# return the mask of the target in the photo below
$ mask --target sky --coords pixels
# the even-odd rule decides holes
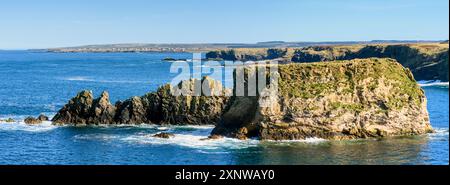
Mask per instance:
[[[252,43],[264,41],[356,41],[379,40],[447,40],[449,36],[449,0],[286,0],[38,0],[0,0],[0,49],[30,49],[75,46],[94,44],[133,43]]]

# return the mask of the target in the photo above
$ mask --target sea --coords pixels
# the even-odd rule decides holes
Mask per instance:
[[[226,138],[215,140],[204,140],[213,129],[213,125],[201,126],[164,126],[144,124],[140,125],[122,125],[112,126],[104,125],[83,127],[67,126],[56,126],[48,122],[33,126],[26,125],[23,121],[27,116],[37,116],[43,113],[51,118],[72,97],[78,92],[85,89],[92,90],[97,97],[103,91],[108,91],[112,102],[123,100],[132,96],[140,96],[155,90],[160,86],[173,80],[178,74],[169,72],[173,62],[163,61],[165,57],[178,58],[193,58],[191,53],[54,53],[38,51],[0,51],[0,121],[9,118],[15,119],[14,123],[0,122],[0,164],[47,165],[134,165],[254,165],[272,165],[276,164],[295,165],[428,165],[449,165],[449,89],[448,82],[419,82],[426,94],[431,123],[436,132],[431,134],[377,139],[361,139],[342,141],[331,141],[318,138],[309,138],[305,140],[287,141],[260,141],[255,139],[241,140]],[[175,137],[168,139],[151,137],[158,132],[167,132],[174,133]]]

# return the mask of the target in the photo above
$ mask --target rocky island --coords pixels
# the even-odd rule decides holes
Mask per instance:
[[[190,95],[173,96],[171,92],[177,89],[169,85],[161,86],[156,92],[152,92],[140,97],[132,97],[124,101],[118,101],[114,105],[109,102],[109,93],[105,92],[95,99],[91,91],[82,91],[69,101],[57,114],[52,120],[55,124],[73,124],[77,125],[100,124],[139,124],[143,123],[160,124],[188,124],[192,125],[213,124],[217,127],[211,132],[211,138],[234,137],[242,139],[253,138],[275,140],[286,140],[303,139],[313,137],[329,139],[344,139],[422,134],[432,132],[426,107],[426,98],[423,91],[417,84],[410,70],[404,67],[393,59],[368,58],[342,61],[307,63],[295,63],[283,65],[279,65],[277,75],[279,76],[277,92],[273,92],[268,88],[256,96],[223,96],[231,91],[224,88],[220,82],[208,77],[198,80],[193,79],[180,82],[177,87],[187,87],[192,90],[198,84],[207,84],[207,93],[200,96]],[[271,106],[261,106],[263,104]]]
[[[347,61],[342,61],[279,65],[279,93],[273,96],[241,97],[234,97],[228,109],[223,113],[221,121],[212,132],[213,135],[222,135],[244,139],[251,137],[273,140],[292,140],[309,138],[313,137],[329,139],[344,139],[422,134],[432,132],[426,107],[426,98],[423,91],[417,84],[411,72],[392,59],[385,59],[372,58],[368,59],[358,59]],[[261,106],[261,104],[272,105],[268,107]],[[272,92],[262,92],[266,94],[272,94]]]

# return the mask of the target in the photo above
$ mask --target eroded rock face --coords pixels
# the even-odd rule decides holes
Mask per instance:
[[[426,107],[426,99],[423,91],[417,84],[409,70],[404,68],[393,59],[378,59],[372,58],[370,59],[323,63],[299,64],[279,65],[279,72],[280,77],[278,92],[272,92],[267,88],[257,97],[234,97],[229,107],[224,113],[221,121],[213,131],[211,135],[221,135],[243,139],[250,137],[272,140],[287,140],[302,139],[314,137],[329,139],[343,139],[422,134],[432,132]]]
[[[209,124],[213,124],[218,121],[227,103],[228,99],[225,95],[229,90],[224,89],[221,83],[205,76],[202,80],[189,80],[183,81],[176,87],[169,85],[162,86],[155,92],[149,93],[141,97],[136,96],[123,101],[119,101],[112,105],[109,100],[109,96],[107,92],[103,92],[99,98],[94,99],[91,91],[83,91],[79,93],[64,106],[53,119],[52,121],[56,123],[81,124],[139,124],[143,123],[166,124],[171,124],[175,125],[182,124],[192,124],[196,125]],[[181,87],[187,87],[188,90],[192,90],[198,85],[204,90],[200,92],[188,91],[184,93],[180,92]]]

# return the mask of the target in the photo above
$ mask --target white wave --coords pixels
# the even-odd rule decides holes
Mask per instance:
[[[32,125],[25,124],[23,121],[18,121],[14,123],[0,123],[0,130],[5,131],[18,131],[37,132],[44,132],[52,130],[56,128],[58,128],[59,127],[54,125],[49,121],[45,121],[40,124]]]
[[[170,129],[171,128],[165,127],[158,127],[156,128],[157,130],[166,131]]]
[[[148,131],[129,134],[125,135],[117,134],[105,134],[101,133],[97,134],[92,134],[76,135],[74,139],[85,140],[100,140],[105,141],[116,140],[132,144],[153,145],[174,145],[198,149],[200,151],[207,153],[221,153],[225,149],[239,149],[253,147],[265,142],[269,142],[275,144],[282,144],[298,142],[315,144],[327,141],[329,140],[318,138],[309,138],[302,140],[262,141],[255,139],[240,140],[233,138],[207,139],[214,127],[213,125],[199,125],[167,126],[142,124],[140,125],[116,125],[112,126],[106,125],[93,126],[103,128],[114,127],[134,127],[154,129],[154,132],[149,133]],[[154,135],[162,131],[174,134],[174,137],[168,138],[162,138],[154,137]]]
[[[73,77],[69,77],[64,79],[64,80],[73,81],[86,81],[91,82],[96,81],[87,77],[79,76],[75,76]]]
[[[449,135],[449,129],[447,128],[434,128],[435,132],[433,133],[429,133],[428,136],[432,139],[441,139],[445,138],[448,139]]]
[[[161,126],[154,124],[99,124],[97,125],[82,125],[85,126],[95,128],[121,128],[125,127],[136,128],[142,128],[155,129]]]
[[[87,77],[79,76],[76,76],[72,77],[64,78],[61,80],[74,81],[79,81],[90,82],[107,83],[148,83],[147,81],[143,81],[127,80],[98,80]]]
[[[447,86],[447,87],[449,86],[449,82],[442,82],[439,80],[433,80],[431,81],[418,81],[419,86],[423,87],[434,86]]]
[[[294,143],[298,142],[303,143],[319,143],[329,141],[329,140],[321,138],[313,137],[309,138],[308,138],[301,140],[264,140],[268,142],[281,143]]]
[[[75,134],[74,139],[79,140],[98,140],[107,141],[116,139],[120,138],[120,136],[112,134],[84,134],[82,135],[76,135]]]
[[[235,149],[246,148],[250,147],[255,146],[260,142],[256,140],[240,140],[232,138],[210,139],[206,139],[208,135],[201,135],[179,134],[175,134],[175,136],[169,139],[152,137],[155,134],[143,134],[141,135],[134,135],[121,139],[125,141],[132,143],[146,144],[163,145],[178,145],[193,148],[205,149],[209,150],[222,149]]]

